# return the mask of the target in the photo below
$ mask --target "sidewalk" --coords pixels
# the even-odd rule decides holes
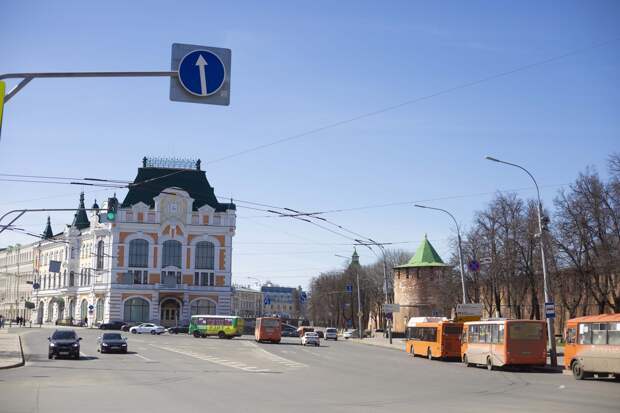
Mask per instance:
[[[381,336],[382,337],[374,337],[361,339],[357,338],[352,338],[347,340],[355,343],[368,345],[392,349],[394,350],[405,351],[405,339],[393,339],[391,344],[389,343],[389,339],[385,338]]]
[[[20,336],[16,334],[8,334],[7,330],[2,329],[0,332],[0,369],[22,366],[24,362]]]

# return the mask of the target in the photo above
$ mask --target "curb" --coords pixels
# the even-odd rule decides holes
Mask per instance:
[[[20,367],[25,365],[25,362],[23,353],[23,349],[21,340],[21,336],[18,335],[18,340],[20,352],[21,360],[19,363],[11,364],[13,365],[0,366],[0,370],[8,369],[13,368]]]
[[[374,347],[381,348],[398,351],[403,352],[405,352],[405,350],[400,348],[396,348],[392,346],[387,346],[370,343],[366,341],[358,339],[348,339],[350,340],[346,340],[354,343],[361,344]]]

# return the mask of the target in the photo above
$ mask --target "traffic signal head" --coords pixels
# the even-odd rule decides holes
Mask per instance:
[[[118,209],[118,201],[115,196],[111,198],[108,198],[107,209],[107,219],[110,221],[115,221]]]

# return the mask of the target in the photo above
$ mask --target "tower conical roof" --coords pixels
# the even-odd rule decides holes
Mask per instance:
[[[85,208],[84,199],[84,192],[81,191],[79,204],[78,209],[75,214],[72,226],[80,230],[90,227],[90,223],[87,216]]]
[[[42,235],[43,239],[50,239],[54,237],[53,232],[51,227],[51,223],[50,216],[48,216],[47,219],[47,223],[44,231]]]
[[[441,258],[432,245],[428,240],[426,234],[422,243],[418,248],[415,254],[406,264],[395,267],[396,268],[426,267],[444,267],[448,266],[443,262]]]

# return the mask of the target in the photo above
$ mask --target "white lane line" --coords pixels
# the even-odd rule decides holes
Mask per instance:
[[[187,350],[181,350],[181,349],[151,344],[153,347],[173,352],[206,361],[227,367],[249,372],[264,373],[270,372],[270,369],[260,369],[257,367],[252,366],[248,366],[242,363],[238,362],[231,362],[225,359],[218,358],[213,356],[207,356],[202,354]]]
[[[287,359],[285,358],[270,352],[262,348],[257,345],[254,345],[254,350],[259,356],[263,356],[272,361],[288,367],[295,368],[304,368],[309,366],[306,364]]]
[[[135,353],[134,355],[148,362],[153,362],[155,361],[139,354]]]

